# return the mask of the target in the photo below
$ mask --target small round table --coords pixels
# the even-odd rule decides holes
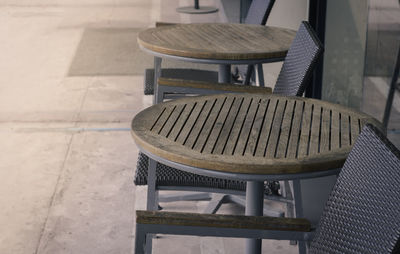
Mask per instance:
[[[274,95],[242,94],[224,94],[208,96],[189,97],[151,106],[137,114],[132,122],[132,135],[140,150],[154,160],[172,167],[189,172],[208,176],[247,181],[246,196],[246,215],[262,215],[263,207],[263,181],[268,180],[295,180],[332,175],[338,173],[362,128],[367,123],[371,123],[381,128],[381,124],[375,119],[367,115],[339,105],[313,99],[297,97],[286,97]],[[261,239],[248,239],[247,244],[247,253],[261,253]]]
[[[165,57],[185,61],[219,65],[219,82],[224,83],[230,83],[231,79],[231,64],[259,64],[270,62],[282,61],[288,50],[295,35],[295,31],[283,28],[257,25],[241,24],[211,23],[203,23],[199,24],[185,24],[159,27],[147,29],[139,33],[137,40],[141,48],[154,56],[155,86],[160,74],[161,62],[161,58]],[[260,82],[263,82],[263,78],[260,78]]]

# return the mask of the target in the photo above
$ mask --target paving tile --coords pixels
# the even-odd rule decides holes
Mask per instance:
[[[41,235],[44,224],[46,220],[52,199],[60,174],[64,167],[64,162],[68,149],[72,134],[64,133],[22,132],[9,131],[2,129],[0,132],[0,154],[0,177],[1,181],[0,188],[0,226],[0,253],[8,254],[23,253],[34,253]]]
[[[127,253],[131,251],[133,242],[133,218],[135,197],[132,168],[136,159],[134,155],[136,150],[135,146],[130,138],[129,132],[85,132],[74,134],[70,149],[54,198],[40,243],[38,253]]]

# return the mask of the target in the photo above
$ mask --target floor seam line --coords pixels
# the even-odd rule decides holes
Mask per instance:
[[[44,224],[40,233],[39,240],[34,254],[38,254],[43,240],[44,233],[48,223],[50,214],[52,209],[55,202],[55,200],[61,179],[64,173],[66,162],[69,156],[73,139],[74,135],[73,133],[70,138],[65,156],[55,185],[54,192],[53,192],[49,206]],[[80,105],[77,113],[75,116],[74,126],[76,127],[78,123],[79,118],[87,95],[88,93],[89,87],[90,86],[86,87],[85,94],[84,94]]]
[[[49,217],[52,209],[55,202],[55,200],[60,181],[65,169],[66,162],[69,156],[73,139],[74,135],[75,134],[72,134],[69,141],[65,156],[63,162],[61,166],[60,173],[57,179],[55,186],[54,191],[51,197],[51,200],[49,206],[44,224],[40,233],[40,235],[38,243],[36,249],[34,253],[37,254],[39,253],[39,251],[42,241],[45,230],[48,223]]]

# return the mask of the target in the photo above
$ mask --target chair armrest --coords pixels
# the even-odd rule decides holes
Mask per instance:
[[[249,93],[264,93],[268,94],[272,93],[272,89],[269,87],[263,87],[249,86],[233,84],[221,83],[212,83],[200,81],[196,81],[177,79],[159,77],[158,82],[158,86],[165,86],[182,87],[202,89],[215,90],[219,90],[228,92]]]
[[[180,23],[176,23],[164,22],[158,22],[158,20],[155,24],[156,27],[160,27],[165,26],[176,25]]]
[[[254,216],[228,215],[208,214],[186,213],[151,211],[146,211],[136,210],[136,223],[141,224],[172,225],[177,226],[189,226],[212,227],[225,228],[248,229],[271,230],[288,231],[311,232],[311,224],[308,220],[299,218],[288,218],[276,217]]]

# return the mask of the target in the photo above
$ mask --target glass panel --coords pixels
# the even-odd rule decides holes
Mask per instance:
[[[325,43],[324,63],[322,93],[322,99],[359,109],[360,109],[362,96],[362,88],[364,69],[365,50],[367,27],[367,23],[368,1],[362,0],[327,0],[326,26]]]
[[[365,67],[365,72],[363,92],[362,110],[367,113],[382,121],[390,83],[391,82],[400,41],[400,9],[398,0],[370,0],[368,19],[368,28],[367,45]],[[400,147],[400,94],[398,88],[395,93],[390,117],[388,127],[388,135],[391,140],[398,147]]]

